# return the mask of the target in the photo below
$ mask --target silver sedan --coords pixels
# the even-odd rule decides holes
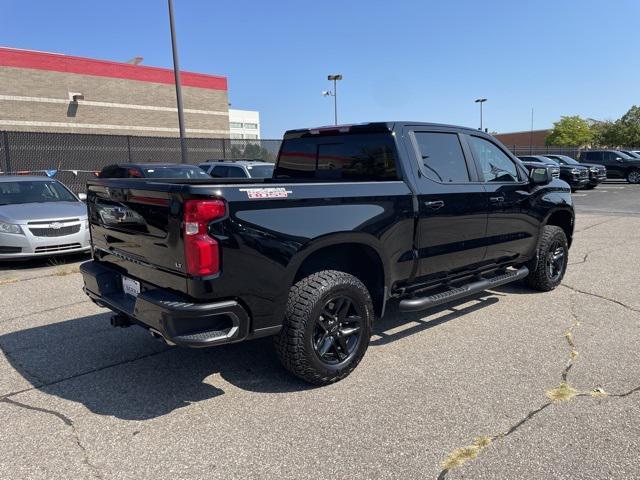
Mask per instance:
[[[0,176],[0,260],[85,252],[90,249],[87,210],[86,205],[62,183],[47,177],[27,176]]]

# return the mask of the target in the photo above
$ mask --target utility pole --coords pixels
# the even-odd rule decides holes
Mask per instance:
[[[186,141],[183,106],[182,97],[178,53],[174,22],[173,4],[173,0],[168,0],[168,5],[170,25],[171,39],[172,44],[173,64],[175,82],[178,117],[180,141],[181,153],[181,163],[188,163],[188,155]]]
[[[531,116],[530,135],[530,154],[532,154],[533,133],[534,117],[534,109],[532,106],[531,112]]]

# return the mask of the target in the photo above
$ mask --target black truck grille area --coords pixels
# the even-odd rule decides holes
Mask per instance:
[[[64,226],[56,229],[48,227],[44,228],[40,228],[30,227],[30,231],[34,236],[43,237],[57,237],[69,235],[74,234],[79,232],[81,226],[79,223],[78,225]]]

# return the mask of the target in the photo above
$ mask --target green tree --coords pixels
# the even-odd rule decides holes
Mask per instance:
[[[640,107],[634,105],[618,120],[615,123],[617,145],[620,146],[634,147],[640,145]]]
[[[583,119],[579,116],[563,116],[559,121],[554,123],[554,127],[551,133],[545,140],[546,145],[553,146],[575,146],[580,147],[591,144],[594,137],[594,133],[587,120]]]

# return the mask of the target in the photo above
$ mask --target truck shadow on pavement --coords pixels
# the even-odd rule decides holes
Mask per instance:
[[[0,336],[0,348],[14,369],[34,387],[47,394],[82,404],[93,413],[128,420],[148,420],[168,414],[174,410],[223,395],[225,383],[215,377],[221,377],[236,388],[259,393],[283,393],[310,390],[314,388],[291,375],[281,367],[269,338],[199,350],[169,347],[152,338],[141,328],[114,329],[109,324],[109,312],[17,331]],[[429,311],[411,314],[401,313],[392,304],[388,316],[375,324],[371,347],[376,348],[451,320],[497,302],[495,294],[485,294],[465,300],[462,309],[450,304],[434,310],[440,315],[430,322]],[[2,398],[17,392],[0,392]]]

